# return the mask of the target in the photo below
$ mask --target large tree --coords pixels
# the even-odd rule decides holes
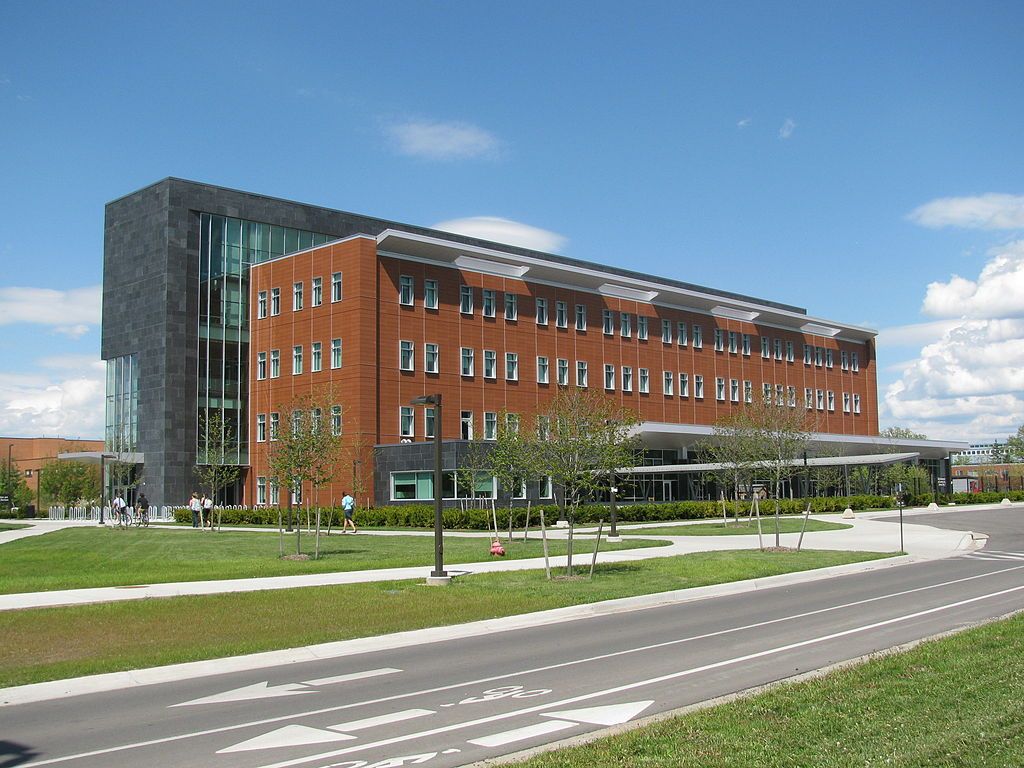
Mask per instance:
[[[1024,461],[1024,424],[1018,428],[1017,432],[1009,436],[1007,440],[1008,451],[1012,462],[1019,462]]]
[[[71,506],[81,501],[99,499],[101,487],[98,467],[88,465],[81,462],[69,460],[54,460],[46,463],[42,468],[39,480],[41,496],[51,501],[55,501],[65,506]]]

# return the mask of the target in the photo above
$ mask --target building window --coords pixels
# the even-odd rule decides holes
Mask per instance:
[[[724,352],[724,337],[723,330],[719,328],[713,328],[713,347],[715,352]]]
[[[300,344],[293,346],[293,375],[299,375],[303,373],[303,348]]]
[[[751,354],[751,336],[748,334],[742,334],[742,352],[743,356],[749,357]]]
[[[672,321],[664,319],[661,320],[662,338],[663,343],[668,344],[672,344],[673,340],[673,336]]]
[[[424,282],[424,308],[434,310],[438,309],[438,281],[435,279],[426,279]]]
[[[631,338],[631,317],[629,313],[620,313],[620,336],[623,338]]]
[[[786,341],[786,358],[787,362],[792,363],[794,362],[794,343],[791,341]]]
[[[257,442],[266,442],[266,414],[261,413],[257,415],[257,422],[256,438]]]
[[[847,371],[849,367],[849,356],[846,350],[842,350],[840,354],[841,368],[842,371]]]
[[[612,335],[614,332],[614,313],[610,310],[607,309],[602,311],[602,327],[604,335]]]
[[[842,392],[843,404],[843,413],[850,413],[851,407],[851,402],[850,393],[846,392]]]
[[[342,272],[335,272],[332,274],[331,285],[331,299],[332,303],[340,302],[342,299]]]
[[[322,369],[322,342],[312,342],[311,347],[311,372],[320,372]]]
[[[638,391],[643,394],[649,394],[649,379],[650,381],[649,369],[645,368],[639,368]]]
[[[536,422],[537,437],[542,440],[549,440],[551,435],[550,422],[550,417],[542,414],[538,414]]]
[[[331,409],[331,431],[334,436],[339,436],[342,432],[342,407],[339,405],[334,405]]]
[[[629,366],[622,366],[621,376],[622,392],[632,392],[632,377],[633,379],[632,368]]]
[[[298,410],[292,410],[291,427],[291,433],[293,437],[297,436],[300,434],[302,427],[302,411]]]
[[[399,282],[399,301],[400,305],[409,306],[413,306],[414,302],[414,277],[401,274]]]
[[[702,375],[694,375],[694,395],[695,399],[704,399],[704,381]]]
[[[686,322],[678,322],[677,327],[678,344],[682,347],[687,346],[688,340],[688,328]]]
[[[585,361],[577,361],[576,366],[576,381],[578,387],[586,388],[588,385],[588,363]]]
[[[557,359],[557,379],[558,385],[564,386],[568,386],[569,382],[569,361],[566,359]]]
[[[780,384],[776,384],[775,389],[775,404],[780,407],[784,405],[785,401],[784,389],[784,385]]]
[[[435,409],[431,407],[424,408],[424,435],[428,438],[435,438]]]
[[[816,404],[817,410],[821,411],[824,410],[824,392],[820,389],[816,389]]]
[[[833,349],[825,349],[825,367],[829,369],[833,368]]]
[[[770,338],[766,336],[761,336],[761,355],[763,359],[770,359]]]
[[[753,394],[752,381],[748,380],[744,380],[743,385],[743,390],[744,402],[749,404],[753,402]]]
[[[259,352],[257,355],[257,379],[262,380],[266,379],[267,373],[267,352]]]
[[[270,312],[271,316],[276,316],[280,314],[280,288],[272,288],[270,292]]]
[[[472,377],[474,374],[474,350],[471,348],[462,347],[461,350],[461,376]]]
[[[507,381],[518,381],[518,353],[506,353],[505,358],[505,377]]]
[[[775,360],[780,361],[783,359],[783,343],[782,339],[776,338],[774,341],[774,354]]]
[[[539,482],[539,497],[543,499],[549,499],[553,498],[552,487],[552,480],[550,476],[544,476]]]
[[[506,292],[504,295],[505,301],[505,317],[506,321],[517,321],[518,317],[518,296],[513,293]]]
[[[674,393],[674,373],[670,371],[663,371],[663,394],[667,396],[672,396]]]
[[[853,394],[853,414],[860,414],[861,410],[861,399],[859,394]]]
[[[809,410],[813,410],[813,390],[810,388],[804,388],[805,402],[805,408]]]
[[[804,364],[808,366],[812,364],[812,346],[804,343]]]
[[[772,398],[772,385],[769,383],[762,383],[762,401],[766,404],[770,405]]]
[[[514,434],[518,434],[520,426],[520,418],[518,414],[514,413],[505,413],[505,429]]]
[[[267,501],[267,485],[266,478],[261,476],[262,477],[257,477],[257,504],[262,505],[266,505]]]
[[[546,326],[548,323],[548,304],[546,298],[538,298],[535,300],[536,322],[537,325]]]
[[[322,411],[318,407],[311,410],[310,419],[311,430],[312,434],[318,434],[321,427],[322,419]]]
[[[497,412],[484,412],[484,440],[497,440]]]
[[[483,375],[485,379],[496,379],[496,351],[492,350],[484,350],[483,355],[484,364]]]
[[[859,372],[858,354],[855,352],[851,352],[851,371],[855,372]]]
[[[725,389],[725,379],[722,377],[716,377],[716,400],[720,401],[724,401],[726,392]]]
[[[464,285],[460,287],[460,313],[465,314],[473,314],[473,287]]]
[[[827,409],[830,413],[835,411],[835,393],[831,390],[827,390]]]
[[[270,415],[269,440],[274,441],[278,439],[279,431],[279,413],[273,411]]]
[[[606,364],[604,366],[604,388],[607,390],[614,390],[615,386],[615,369],[614,365]]]
[[[400,406],[400,436],[404,438],[410,438],[414,437],[414,410],[412,406]]]
[[[280,376],[280,354],[279,350],[270,350],[270,378],[276,378]]]
[[[400,340],[400,370],[405,371],[414,371],[414,345],[412,341],[406,340]]]
[[[702,349],[702,329],[700,325],[693,324],[692,329],[692,344],[695,349]]]
[[[736,354],[738,350],[738,344],[737,333],[734,331],[728,331],[729,353],[732,354]]]
[[[494,290],[486,289],[482,289],[482,313],[484,317],[492,318],[496,316],[496,294]]]
[[[278,481],[272,478],[269,484],[270,492],[269,496],[270,496],[269,502],[271,506],[277,506],[279,503],[279,488]]]
[[[796,386],[787,386],[788,403],[789,407],[795,408],[797,404]]]
[[[543,384],[549,384],[549,362],[547,357],[543,356],[537,356],[537,382]]]
[[[563,329],[567,328],[567,303],[563,301],[556,301],[556,326]]]
[[[331,356],[331,369],[337,369],[342,367],[342,341],[339,337],[335,339],[332,339]]]
[[[823,362],[823,353],[824,351],[822,347],[818,346],[814,348],[815,356],[815,367],[821,367]]]
[[[299,311],[303,309],[303,284],[301,281],[293,283],[293,311]]]
[[[644,316],[638,316],[637,321],[637,336],[639,340],[648,340],[648,318]]]
[[[473,411],[461,411],[460,418],[461,439],[466,440],[473,440]]]
[[[316,277],[312,279],[312,306],[316,307],[322,304],[322,277]]]
[[[735,379],[730,379],[730,398],[731,402],[737,403],[739,402],[740,392],[739,380]]]
[[[259,291],[258,295],[257,316],[260,319],[267,317],[268,301],[268,296],[267,291]]]
[[[586,306],[578,303],[575,307],[575,328],[578,332],[582,332],[586,331]]]
[[[684,372],[679,372],[679,396],[682,398],[689,398],[689,379],[688,374]]]
[[[424,348],[424,368],[425,372],[433,374],[439,373],[439,346],[435,343],[425,343]]]

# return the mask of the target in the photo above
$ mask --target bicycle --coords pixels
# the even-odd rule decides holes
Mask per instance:
[[[143,527],[148,528],[149,525],[148,508],[144,509],[137,509],[133,517],[132,524],[136,527]]]

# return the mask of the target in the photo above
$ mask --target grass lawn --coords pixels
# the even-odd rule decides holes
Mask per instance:
[[[187,531],[148,529],[74,528],[0,545],[0,594],[76,588],[271,576],[398,567],[432,565],[434,554],[433,537],[422,536],[322,535],[320,561],[292,561],[279,559],[279,537],[271,533]],[[489,559],[489,538],[445,537],[445,564],[458,564]],[[506,545],[506,557],[518,559],[542,556],[542,542],[532,540]],[[615,544],[602,543],[602,550],[621,549],[665,545],[654,541],[632,541]],[[593,551],[593,540],[579,539],[573,549],[581,554]],[[550,554],[564,553],[566,545],[562,539],[549,541]],[[296,543],[293,535],[284,538],[285,554],[295,553]],[[313,552],[313,536],[302,535],[303,552]]]
[[[725,527],[722,522],[660,527],[648,527],[636,529],[620,528],[620,533],[626,535],[662,535],[685,536],[757,535],[757,523],[744,520],[738,522],[732,521]],[[805,531],[826,531],[846,529],[851,525],[808,519]],[[782,533],[799,533],[803,524],[802,519],[798,517],[781,517],[779,528]],[[766,516],[761,519],[763,535],[775,533],[775,518]]]
[[[543,570],[487,574],[457,578],[449,588],[427,588],[418,580],[175,598],[0,612],[0,687],[98,673],[228,656],[493,618],[597,601],[766,576],[886,557],[878,553],[819,551],[772,553],[745,550],[705,553],[599,566],[592,581],[546,581]]]
[[[14,530],[29,527],[27,524],[9,523],[4,522],[0,522],[0,531],[9,530]]]
[[[1024,617],[1020,616],[922,645],[906,653],[886,657],[815,680],[782,686],[763,694],[669,720],[582,746],[549,753],[515,765],[519,768],[605,768],[627,766],[650,768],[747,768],[770,766],[781,768],[846,768],[850,766],[898,766],[902,768],[990,768],[1024,765],[1024,725],[1019,708],[1024,694]]]

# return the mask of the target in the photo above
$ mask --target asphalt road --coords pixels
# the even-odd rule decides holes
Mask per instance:
[[[155,766],[396,768],[403,765],[461,766],[771,682],[1024,608],[1024,513],[1014,509],[914,516],[911,522],[990,533],[989,545],[978,553],[779,588],[414,647],[0,708],[0,766]]]

